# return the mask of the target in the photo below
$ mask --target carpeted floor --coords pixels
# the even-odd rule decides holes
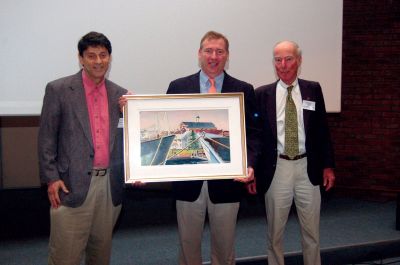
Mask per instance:
[[[400,231],[395,230],[396,212],[396,202],[372,202],[348,198],[341,198],[331,197],[323,200],[321,215],[321,249],[323,262],[343,262],[334,264],[346,264],[346,259],[353,263],[376,257],[372,250],[381,248],[380,252],[387,255],[381,258],[394,257],[397,250],[389,250],[393,247],[398,247],[398,256],[400,256]],[[169,265],[177,264],[178,248],[178,237],[175,218],[174,203],[169,192],[132,190],[128,190],[127,199],[114,235],[112,260],[111,265]],[[48,208],[45,194],[41,191],[34,190],[30,191],[0,191],[0,211],[2,218],[1,223],[0,264],[9,265],[37,265],[46,264],[48,236]],[[250,196],[242,203],[238,221],[236,240],[236,253],[238,264],[265,264],[266,246],[265,234],[266,230],[263,206],[260,201]],[[301,264],[301,251],[299,227],[295,213],[291,213],[285,233],[285,250],[288,256],[288,261],[292,264]],[[205,227],[202,250],[205,264],[209,259],[209,230]],[[338,261],[337,257],[342,257],[342,261]]]

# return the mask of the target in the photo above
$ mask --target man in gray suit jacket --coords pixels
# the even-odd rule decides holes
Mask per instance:
[[[304,265],[320,265],[319,224],[321,197],[319,185],[323,185],[327,191],[333,187],[335,178],[333,170],[335,165],[333,151],[326,117],[326,113],[323,95],[319,83],[300,79],[297,76],[301,61],[301,51],[296,43],[289,41],[284,41],[277,44],[274,48],[274,64],[279,80],[271,84],[256,89],[256,95],[263,131],[263,146],[259,165],[256,169],[257,192],[265,195],[265,199],[268,227],[268,265],[284,265],[283,246],[283,233],[293,199],[295,203],[301,227],[301,231]]]
[[[42,183],[48,185],[48,196],[51,204],[50,213],[51,226],[48,264],[79,265],[84,253],[87,264],[96,265],[109,264],[111,249],[111,243],[112,231],[121,210],[123,183],[122,130],[117,129],[121,114],[117,100],[128,91],[105,78],[111,58],[111,43],[102,33],[90,32],[81,38],[78,44],[79,58],[82,69],[76,74],[53,81],[47,84],[41,115],[38,143],[40,176]]]

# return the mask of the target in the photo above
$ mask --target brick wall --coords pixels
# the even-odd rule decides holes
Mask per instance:
[[[355,195],[377,199],[392,198],[400,191],[400,24],[400,1],[396,0],[365,1],[353,0],[344,0],[343,15],[343,47],[342,70],[342,111],[338,114],[329,114],[329,122],[336,153],[337,167],[336,171],[337,179],[337,192]]]

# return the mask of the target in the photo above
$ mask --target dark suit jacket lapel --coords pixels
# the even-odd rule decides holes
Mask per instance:
[[[270,123],[270,126],[275,137],[276,139],[277,137],[277,125],[276,106],[276,95],[277,85],[278,81],[277,81],[271,85],[274,87],[272,89],[268,89],[266,90],[267,94],[266,100],[268,101],[264,103],[266,104],[268,109],[267,108],[268,119]]]
[[[222,87],[221,92],[222,93],[238,92],[242,92],[236,87],[235,88],[234,82],[235,84],[235,79],[225,72],[224,73],[224,78]]]
[[[232,77],[230,76],[225,72],[223,83],[221,91],[221,93],[233,92],[232,89],[231,81],[232,83]]]
[[[196,94],[200,93],[200,70],[199,72],[188,77],[186,84],[185,91],[184,93],[191,94]]]
[[[302,102],[303,100],[314,101],[315,103],[315,99],[312,96],[312,91],[309,87],[309,83],[301,79],[298,79],[299,86],[302,98]],[[309,121],[309,117],[311,113],[309,110],[304,110],[303,108],[303,115],[304,127],[306,134],[307,132]]]
[[[70,90],[71,88],[71,101],[74,106],[74,111],[78,120],[82,127],[84,133],[93,148],[93,145],[91,133],[89,116],[87,107],[86,98],[84,90],[81,71],[76,74],[74,79],[72,80]]]

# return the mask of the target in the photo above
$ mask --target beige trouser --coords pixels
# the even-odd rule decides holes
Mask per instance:
[[[290,161],[279,158],[277,162],[277,168],[272,182],[270,187],[265,195],[265,201],[268,226],[267,230],[268,246],[267,252],[269,265],[284,265],[283,244],[283,234],[293,200],[294,199],[301,228],[301,234],[303,254],[303,260],[305,265],[321,265],[320,256],[319,229],[321,196],[319,186],[313,186],[308,178],[307,169],[307,158],[294,161]]]
[[[195,202],[179,201],[176,202],[178,226],[180,241],[180,250],[179,265],[202,265],[201,246],[202,236],[206,214],[208,212],[211,237],[211,265],[231,265],[235,264],[235,231],[237,216],[239,208],[239,202],[233,203],[225,203],[215,204],[210,201],[208,193],[207,181],[204,181],[202,189],[199,197]]]
[[[121,209],[121,205],[114,207],[112,201],[109,180],[109,173],[104,176],[92,176],[90,187],[85,201],[80,207],[74,208],[62,206],[57,209],[50,208],[51,229],[50,233],[49,254],[48,265],[79,265],[85,252],[85,264],[90,265],[108,265],[110,261],[112,232],[118,217]]]

